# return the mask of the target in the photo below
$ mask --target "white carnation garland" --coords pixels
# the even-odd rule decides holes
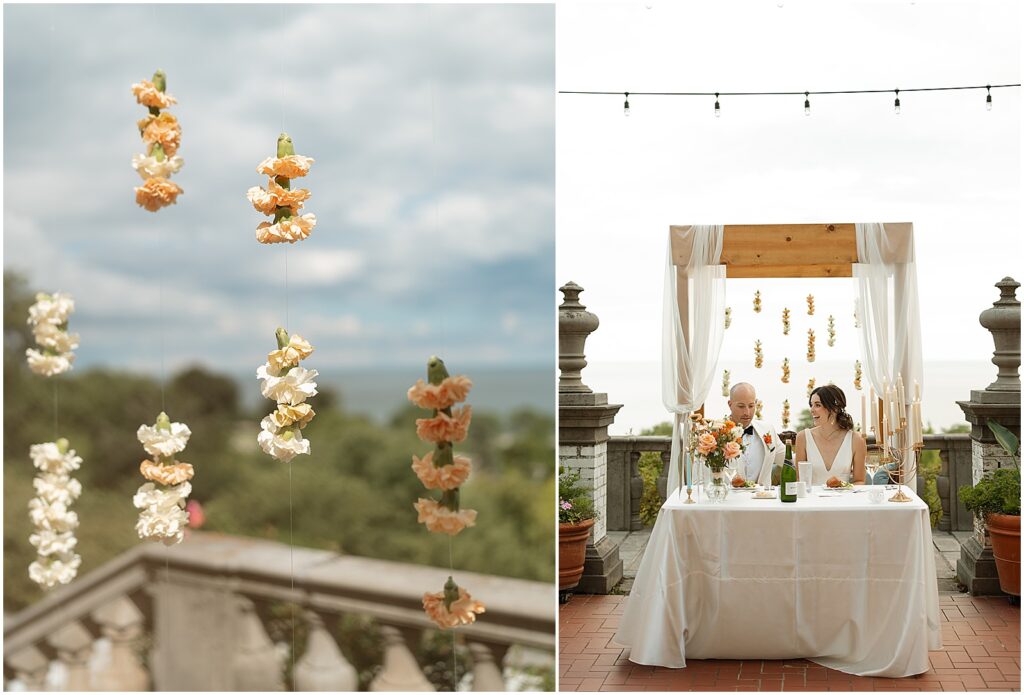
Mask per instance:
[[[154,460],[144,460],[139,468],[148,482],[144,483],[133,497],[133,505],[141,511],[135,528],[140,539],[159,541],[168,546],[182,542],[189,518],[186,508],[186,499],[191,492],[190,480],[193,476],[193,467],[189,464],[177,461],[174,456],[185,449],[191,432],[184,423],[172,423],[166,413],[161,412],[153,426],[141,425],[136,433],[145,450]]]
[[[30,348],[26,350],[28,365],[32,372],[49,377],[71,370],[75,356],[72,351],[79,347],[79,335],[68,333],[67,326],[70,315],[74,312],[74,302],[71,296],[65,293],[56,293],[52,295],[41,293],[36,295],[36,301],[29,309],[28,324],[32,326],[33,335],[40,349]]]
[[[39,471],[32,483],[37,494],[28,504],[30,518],[36,530],[28,540],[37,550],[37,559],[31,563],[28,570],[30,579],[47,590],[59,584],[69,584],[75,577],[83,559],[75,551],[77,540],[74,533],[79,524],[77,513],[68,508],[80,496],[82,488],[78,481],[70,477],[70,473],[80,467],[82,460],[69,446],[69,442],[63,438],[56,441],[32,445],[29,449],[33,464]]]
[[[317,370],[309,370],[299,366],[299,361],[309,356],[313,351],[313,347],[299,335],[290,336],[284,328],[277,328],[276,335],[279,349],[268,354],[268,361],[257,369],[256,376],[262,380],[261,391],[263,395],[277,403],[277,409],[263,419],[257,441],[264,452],[283,462],[290,462],[297,454],[310,454],[310,442],[302,436],[301,431],[314,417],[315,413],[305,399],[317,395],[315,379],[318,375]]]

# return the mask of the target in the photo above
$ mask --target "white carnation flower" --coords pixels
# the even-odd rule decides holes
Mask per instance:
[[[29,573],[30,579],[45,588],[51,588],[58,584],[67,584],[74,579],[81,564],[81,557],[73,553],[67,553],[57,558],[46,558],[35,561],[29,566]]]
[[[272,375],[269,362],[257,368],[257,377],[264,380],[261,386],[261,391],[264,396],[277,402],[295,406],[317,394],[316,384],[313,380],[318,376],[318,371],[295,366],[283,376]]]
[[[278,429],[271,416],[266,416],[261,423],[262,430],[258,436],[258,442],[264,452],[283,462],[290,462],[297,454],[310,454],[310,442],[304,439],[298,429],[289,430],[293,436],[287,439],[280,435]]]
[[[26,351],[29,366],[32,372],[48,377],[66,372],[70,370],[74,359],[74,354],[69,352],[64,354],[56,355],[47,355],[29,347]]]
[[[49,504],[60,502],[66,506],[70,504],[81,495],[81,482],[70,478],[67,474],[60,474],[42,473],[32,481],[38,497]]]
[[[48,297],[43,294],[37,294],[35,303],[29,309],[29,323],[34,325],[42,323],[51,323],[57,325],[66,323],[70,315],[74,310],[74,302],[70,295],[63,293],[56,293]]]
[[[81,457],[77,456],[75,450],[71,449],[62,455],[56,443],[52,442],[48,442],[30,446],[30,455],[36,468],[49,473],[67,473],[78,469],[82,462]]]
[[[140,426],[137,432],[137,436],[147,453],[153,456],[172,456],[176,453],[183,451],[186,446],[191,433],[187,425],[180,423],[170,423],[170,431],[159,429],[154,426],[144,425]]]
[[[66,353],[79,348],[79,334],[68,333],[57,325],[52,323],[41,323],[36,325],[33,329],[34,336],[37,343],[43,347],[57,353]]]
[[[157,161],[157,157],[150,155],[137,154],[133,155],[132,164],[133,168],[138,172],[143,180],[153,177],[169,178],[171,174],[176,173],[181,169],[184,163],[183,159],[177,155],[167,158],[162,161]]]
[[[29,536],[29,541],[37,550],[38,555],[45,556],[70,553],[74,549],[77,544],[77,540],[72,531],[62,532],[58,532],[50,530],[42,530]]]
[[[185,499],[191,492],[191,483],[185,482],[176,486],[163,489],[158,488],[152,483],[144,483],[133,498],[133,505],[142,510],[136,525],[136,530],[140,538],[145,539],[159,540],[168,546],[183,541],[184,531],[188,524],[189,516],[185,508]]]
[[[60,532],[73,530],[78,527],[79,521],[76,512],[68,510],[67,505],[59,501],[50,503],[39,498],[33,498],[28,502],[30,519],[37,530],[50,530]]]

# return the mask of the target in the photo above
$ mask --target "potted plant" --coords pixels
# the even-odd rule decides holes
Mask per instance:
[[[560,466],[559,471],[559,498],[558,503],[559,525],[559,590],[563,591],[577,586],[583,573],[587,541],[597,516],[592,500],[587,490],[579,484],[580,474],[575,471],[567,471]]]
[[[964,486],[959,489],[959,495],[968,510],[973,511],[978,518],[984,520],[991,542],[1001,588],[1006,593],[1019,598],[1020,592],[1020,498],[1019,439],[999,423],[990,420],[986,423],[998,442],[1011,457],[1015,468],[1003,468],[990,471],[972,487]]]

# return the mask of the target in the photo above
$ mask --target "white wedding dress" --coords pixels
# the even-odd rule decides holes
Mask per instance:
[[[834,476],[845,482],[852,482],[853,451],[852,444],[853,430],[848,430],[829,468],[827,468],[810,429],[805,431],[807,461],[812,462],[812,485],[820,486],[824,485],[828,479]]]

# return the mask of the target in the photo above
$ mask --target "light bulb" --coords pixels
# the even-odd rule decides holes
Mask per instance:
[[[987,86],[986,109],[990,112],[992,109],[992,99],[990,91],[990,86]]]
[[[630,114],[630,107],[628,97],[628,92],[625,93],[624,112],[624,114],[627,118]]]
[[[718,99],[718,92],[714,95],[716,96],[716,100],[714,105],[714,109],[715,117],[720,117],[720,105]]]
[[[894,104],[895,115],[899,115],[901,112],[900,102],[899,95],[899,91],[898,88],[895,92],[896,96]]]
[[[809,99],[805,98],[804,107],[804,112],[806,116],[810,116],[810,106]]]

